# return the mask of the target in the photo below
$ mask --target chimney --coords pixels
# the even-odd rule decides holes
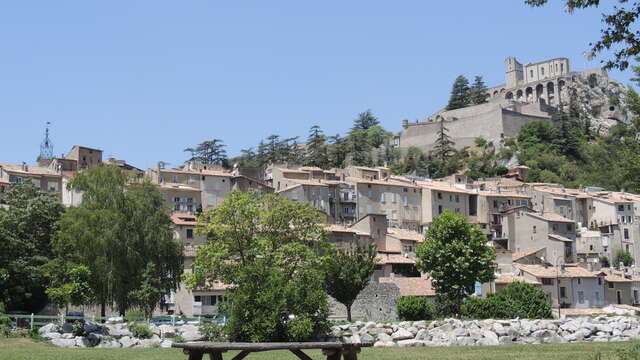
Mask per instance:
[[[26,162],[22,162],[22,171],[24,172],[28,172],[28,164],[27,166]]]

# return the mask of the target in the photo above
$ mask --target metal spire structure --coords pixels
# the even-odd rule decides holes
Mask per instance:
[[[49,136],[49,127],[51,123],[50,122],[46,122],[45,138],[44,139],[40,146],[40,152],[39,159],[53,159],[53,144],[50,139]]]

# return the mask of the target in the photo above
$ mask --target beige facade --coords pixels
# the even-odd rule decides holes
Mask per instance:
[[[391,180],[367,180],[359,178],[353,178],[349,177],[345,181],[354,185],[356,196],[356,217],[360,218],[368,214],[385,214],[390,227],[397,227],[414,230],[421,230],[421,206],[422,202],[421,195],[421,190],[418,186]]]
[[[475,192],[444,183],[433,181],[431,182],[421,181],[416,183],[422,188],[422,208],[421,225],[427,225],[431,223],[433,219],[446,210],[450,211],[451,213],[463,215],[469,222],[474,223],[477,221],[477,208],[478,194]]]
[[[47,167],[43,167],[24,164],[18,165],[4,163],[0,163],[0,204],[11,185],[28,181],[32,182],[38,189],[55,194],[58,198],[62,200],[62,172],[57,172],[52,170]]]
[[[64,158],[77,161],[77,168],[78,170],[102,163],[102,150],[85,147],[83,146],[75,145]]]
[[[574,244],[576,236],[576,231],[574,223],[569,219],[564,218],[556,214],[540,214],[531,212],[525,208],[518,208],[504,215],[501,221],[503,224],[502,230],[505,238],[508,239],[508,249],[516,253],[529,249],[540,248],[545,248],[547,257],[545,260],[553,265],[570,263],[574,261]]]

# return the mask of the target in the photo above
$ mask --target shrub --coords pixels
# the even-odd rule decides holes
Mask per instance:
[[[7,337],[10,335],[11,329],[11,319],[8,317],[4,316],[0,316],[0,337]]]
[[[226,339],[224,326],[217,323],[205,323],[200,326],[199,331],[202,335],[206,337],[208,341],[220,342]]]
[[[313,322],[310,317],[306,316],[302,316],[291,319],[287,324],[287,328],[288,336],[290,341],[302,341],[310,338],[314,331],[314,326]]]
[[[471,297],[466,300],[461,309],[462,315],[467,318],[480,319],[492,318],[497,319],[522,318],[534,319],[551,318],[551,308],[543,291],[534,285],[520,282],[516,282],[510,284],[500,291],[484,299]]]
[[[185,342],[185,339],[181,336],[177,336],[173,338],[173,341],[176,343],[181,343]]]
[[[131,311],[127,312],[124,317],[126,321],[131,322],[141,321],[145,319],[145,316],[142,310],[133,310]]]
[[[73,322],[72,329],[72,334],[75,336],[84,336],[88,335],[84,327],[84,321],[82,320],[78,320]]]
[[[615,267],[619,267],[620,263],[621,263],[625,266],[629,266],[633,264],[634,262],[633,256],[628,252],[626,251],[619,251],[614,258],[613,262]]]
[[[399,317],[403,320],[413,321],[420,320],[430,320],[434,318],[436,314],[436,309],[433,303],[432,303],[425,297],[407,296],[399,299],[397,303],[397,312]]]
[[[606,268],[610,267],[610,262],[608,257],[603,255],[603,256],[600,257],[599,260],[601,264],[601,266]]]
[[[153,332],[151,331],[147,325],[141,324],[134,324],[129,327],[129,331],[133,334],[133,336],[139,339],[148,339],[152,337],[153,336]]]

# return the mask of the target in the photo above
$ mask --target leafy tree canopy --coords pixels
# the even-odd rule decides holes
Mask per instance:
[[[430,273],[438,296],[450,304],[450,313],[458,316],[460,307],[467,294],[473,293],[475,282],[487,282],[494,279],[494,270],[495,250],[486,245],[487,238],[477,225],[469,224],[461,214],[453,214],[449,211],[445,211],[434,219],[427,232],[427,241],[419,245],[416,252],[418,260],[416,265],[419,270]]]
[[[52,256],[51,243],[57,228],[57,223],[64,212],[64,208],[58,199],[36,188],[31,182],[17,184],[12,184],[5,196],[6,208],[0,206],[0,302],[5,304],[7,310],[19,310],[37,312],[46,304],[45,287],[45,276],[42,266],[48,262]]]
[[[307,339],[312,333],[325,330],[328,305],[324,285],[323,266],[329,246],[319,212],[309,204],[291,201],[274,194],[263,195],[232,191],[220,206],[205,213],[199,218],[198,231],[206,236],[206,242],[198,247],[192,273],[187,279],[190,288],[208,288],[211,279],[216,279],[233,287],[226,292],[230,301],[226,305],[226,311],[231,315],[226,327],[230,339],[234,341],[281,341],[289,339]]]

